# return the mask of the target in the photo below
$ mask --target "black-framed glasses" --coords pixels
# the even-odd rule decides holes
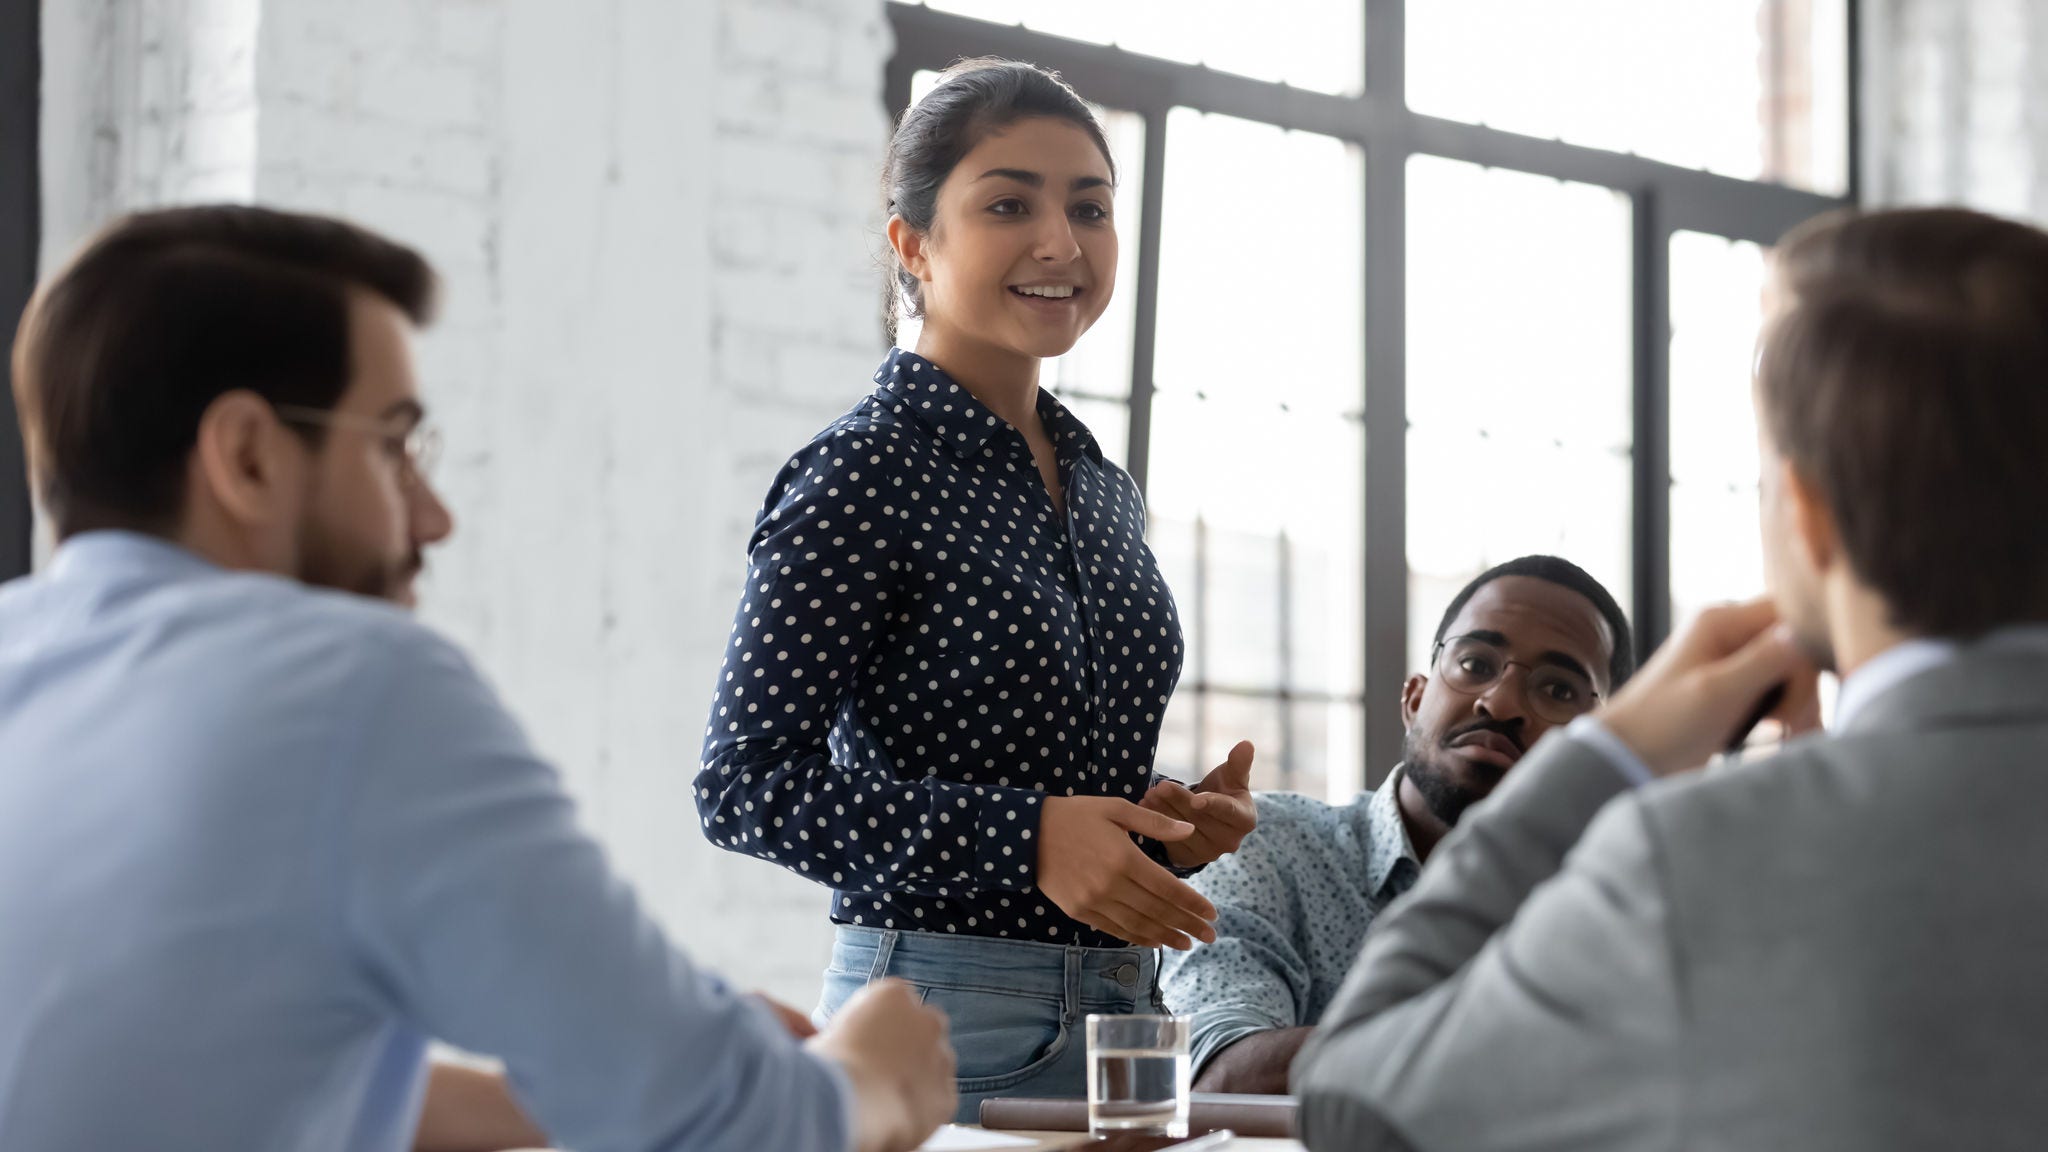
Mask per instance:
[[[1594,709],[1601,697],[1587,676],[1556,664],[1531,664],[1511,659],[1506,650],[1491,642],[1467,634],[1439,640],[1432,657],[1436,675],[1442,683],[1463,694],[1482,695],[1501,681],[1512,664],[1525,668],[1522,690],[1524,702],[1535,715],[1552,724],[1564,724]]]
[[[409,484],[421,483],[428,479],[440,456],[441,438],[438,428],[423,422],[404,428],[366,416],[287,404],[272,406],[278,418],[288,423],[361,432],[378,438],[401,465],[401,478]]]

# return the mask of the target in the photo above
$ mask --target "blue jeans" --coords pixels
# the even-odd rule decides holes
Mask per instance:
[[[1156,954],[1150,949],[1073,947],[1007,939],[877,929],[838,924],[834,946],[815,1020],[821,1027],[853,993],[872,980],[893,976],[914,985],[923,1001],[946,1012],[958,1058],[959,1122],[977,1123],[981,1100],[994,1096],[1084,1097],[1086,1093],[1085,1017],[1089,1014],[1141,1014],[1166,1012],[1158,991]]]

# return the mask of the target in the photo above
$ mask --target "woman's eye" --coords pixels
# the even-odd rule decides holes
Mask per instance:
[[[1086,202],[1076,207],[1074,214],[1080,219],[1091,222],[1101,222],[1109,219],[1110,213],[1103,205],[1093,202]]]
[[[1021,215],[1025,210],[1025,204],[1018,198],[1005,198],[990,205],[989,212],[1000,215]]]

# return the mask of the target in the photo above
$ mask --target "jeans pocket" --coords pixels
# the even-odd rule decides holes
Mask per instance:
[[[820,1002],[812,1014],[813,1024],[822,1028],[852,996],[868,983],[867,974],[850,972],[837,967],[831,967],[825,971],[822,983]]]
[[[1061,1001],[1046,997],[918,982],[917,987],[924,1002],[945,1012],[950,1021],[950,1035],[957,1053],[957,1081],[961,1093],[984,1092],[1017,1084],[1057,1062],[1069,1046],[1070,1032]]]

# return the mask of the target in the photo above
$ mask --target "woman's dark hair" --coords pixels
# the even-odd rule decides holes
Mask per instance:
[[[199,206],[133,214],[111,224],[37,294],[23,317],[14,351],[14,387],[33,478],[60,538],[97,528],[124,528],[162,534],[172,531],[183,500],[183,472],[206,409],[225,392],[248,389],[275,404],[330,409],[346,390],[350,371],[348,291],[355,288],[384,298],[418,324],[430,313],[435,281],[429,265],[413,250],[338,220],[244,206]]]
[[[1808,221],[1783,238],[1775,255],[1781,306],[1761,341],[1756,380],[1760,416],[1778,453],[1827,500],[1851,571],[1886,600],[1895,626],[1910,633],[1967,639],[2008,624],[2048,621],[2048,382],[2048,234],[2027,225],[1958,208],[1845,211]]]
[[[1028,63],[997,58],[961,59],[942,73],[935,88],[902,114],[887,149],[883,175],[884,213],[900,217],[920,234],[929,234],[933,226],[939,189],[962,158],[984,139],[1021,120],[1040,117],[1064,120],[1085,129],[1108,162],[1114,180],[1115,162],[1102,127],[1083,99],[1054,72]],[[912,317],[922,316],[923,303],[918,280],[891,253],[888,257],[892,273],[888,315],[892,333],[901,311]]]

